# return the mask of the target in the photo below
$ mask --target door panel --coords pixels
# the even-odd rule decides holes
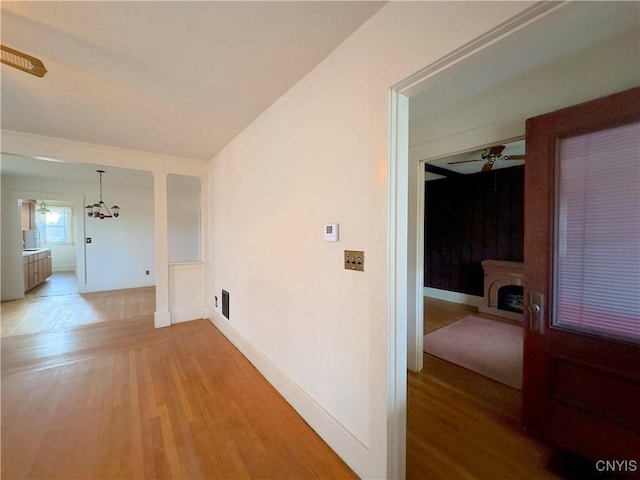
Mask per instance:
[[[640,207],[634,196],[640,188],[640,170],[635,168],[640,161],[640,138],[631,137],[631,150],[624,151],[623,142],[605,140],[619,128],[640,122],[640,87],[528,120],[525,183],[525,310],[528,314],[525,329],[523,381],[523,423],[525,428],[546,438],[562,448],[596,459],[635,459],[640,451],[640,349],[636,336],[640,329],[640,308],[637,299],[640,286],[635,284],[640,278],[640,223],[633,225],[635,215],[640,215]],[[623,157],[632,159],[619,179],[626,182],[626,193],[619,187],[603,186],[605,176],[621,165]],[[563,146],[588,135],[584,154],[572,159]],[[574,186],[571,180],[586,171],[591,180],[576,187],[583,190],[575,197],[564,195]],[[589,210],[586,220],[566,208],[572,203]],[[532,297],[545,299],[539,304],[544,325],[540,327],[536,321],[537,312]],[[582,162],[591,162],[588,168],[566,169],[572,160],[579,168]],[[616,326],[621,317],[618,305],[624,303],[624,326]],[[615,221],[622,208],[628,220]],[[609,288],[623,280],[628,282],[619,288]],[[578,255],[565,255],[572,247]],[[595,279],[602,287],[590,285]],[[622,239],[624,246],[617,245],[616,240]]]

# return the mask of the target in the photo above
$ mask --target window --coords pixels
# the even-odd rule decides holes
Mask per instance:
[[[42,238],[42,242],[46,245],[60,245],[73,243],[72,232],[72,207],[68,206],[55,206],[47,205],[49,212],[44,213],[38,212],[36,215],[36,221],[38,230]]]
[[[560,180],[557,194],[556,289],[556,310],[555,325],[640,343],[640,219],[640,122],[563,140],[560,146],[561,160],[559,168]]]

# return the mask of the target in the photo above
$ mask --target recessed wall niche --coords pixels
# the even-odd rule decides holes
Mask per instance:
[[[167,213],[168,229],[168,241],[169,263],[197,262],[202,261],[201,207],[201,188],[200,179],[196,177],[174,174],[167,174],[167,189],[168,209]]]

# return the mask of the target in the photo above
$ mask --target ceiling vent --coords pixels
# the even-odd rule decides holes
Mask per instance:
[[[39,77],[42,77],[48,72],[42,61],[34,57],[4,45],[0,45],[1,51],[1,61],[2,63]]]

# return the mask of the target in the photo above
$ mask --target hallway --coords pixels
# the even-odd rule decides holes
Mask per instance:
[[[76,322],[75,328],[2,337],[2,478],[81,478],[85,479],[160,478],[234,478],[347,479],[356,477],[344,463],[209,321],[198,320],[160,329],[153,328],[153,316],[148,315],[83,325]],[[109,302],[106,293],[91,300],[106,305],[119,303],[117,298]],[[54,302],[61,297],[48,297],[51,310],[67,310]],[[28,319],[33,325],[38,316]]]

